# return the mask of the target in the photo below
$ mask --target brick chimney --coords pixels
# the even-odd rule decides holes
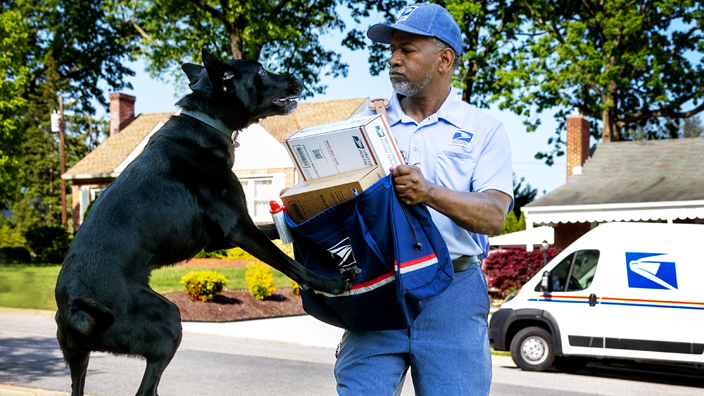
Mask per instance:
[[[581,174],[581,168],[589,157],[590,151],[589,145],[590,129],[590,122],[576,111],[566,119],[567,136],[567,169],[566,176],[568,181],[573,174]]]
[[[134,103],[136,98],[133,96],[121,93],[109,93],[110,103],[110,136],[116,135],[134,119]]]

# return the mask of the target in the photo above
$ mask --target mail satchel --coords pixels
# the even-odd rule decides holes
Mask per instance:
[[[390,174],[350,200],[338,204],[299,224],[286,217],[293,234],[295,258],[307,268],[321,276],[332,278],[344,271],[354,271],[356,278],[351,289],[339,295],[333,295],[313,290],[301,290],[303,307],[306,312],[324,322],[349,330],[366,331],[400,329],[409,327],[422,311],[428,299],[446,289],[453,279],[453,267],[445,242],[433,222],[427,208],[422,204],[407,206],[397,201]]]

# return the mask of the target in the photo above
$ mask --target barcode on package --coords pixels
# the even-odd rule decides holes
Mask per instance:
[[[301,146],[297,145],[298,146],[294,146],[294,150],[296,150],[297,156],[301,163],[302,167],[306,168],[310,167],[310,163],[306,157],[304,152]]]
[[[315,159],[319,160],[323,158],[322,154],[320,149],[313,149],[315,150],[311,150],[313,155],[315,158]]]

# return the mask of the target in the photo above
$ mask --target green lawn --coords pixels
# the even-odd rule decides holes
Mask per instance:
[[[56,303],[54,297],[54,287],[61,267],[56,265],[4,264],[0,264],[0,307],[51,310],[56,310]],[[179,283],[181,277],[191,271],[203,270],[203,268],[183,267],[170,267],[157,270],[152,273],[150,284],[155,291],[164,294],[185,291],[185,286]],[[224,268],[212,269],[222,274],[229,280],[226,289],[247,289],[245,278],[246,268],[234,269]],[[287,277],[278,271],[272,269],[275,286],[282,289],[291,287],[291,282]]]

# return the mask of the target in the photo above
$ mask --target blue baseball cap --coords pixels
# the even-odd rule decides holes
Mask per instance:
[[[367,36],[373,41],[385,44],[391,44],[394,29],[418,35],[438,38],[450,46],[456,52],[458,56],[462,56],[462,36],[459,27],[454,19],[446,9],[436,4],[420,3],[411,6],[405,10],[394,24],[376,24],[370,27],[367,32]]]

